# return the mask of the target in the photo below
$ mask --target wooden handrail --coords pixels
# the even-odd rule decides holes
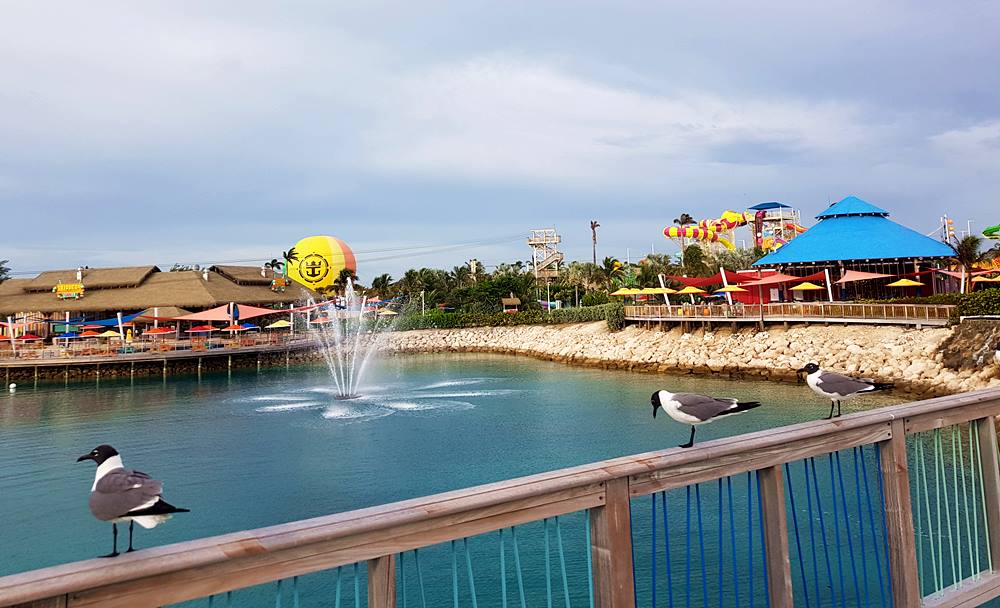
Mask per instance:
[[[366,560],[375,560],[375,573],[386,573],[393,562],[382,559],[403,551],[591,508],[594,556],[606,549],[622,561],[623,502],[611,500],[618,496],[638,496],[747,471],[764,470],[813,455],[874,443],[899,446],[903,434],[1000,415],[1000,389],[989,389],[852,414],[830,421],[814,421],[701,443],[687,450],[675,448],[630,456],[385,505],[154,548],[108,560],[95,559],[61,565],[0,578],[0,607],[66,597],[65,606],[160,606]],[[594,589],[607,590],[608,598],[622,597],[621,587],[631,578],[631,562],[619,562],[600,567],[611,580],[601,580]],[[373,583],[380,603],[389,602],[394,592],[387,574]],[[780,488],[780,471],[764,477],[763,490]],[[764,496],[769,505],[784,504],[775,496]],[[772,549],[782,555],[777,536],[773,536]],[[983,434],[983,443],[995,449],[996,443]],[[599,606],[629,605],[623,600]],[[1000,495],[1000,480],[993,496]]]

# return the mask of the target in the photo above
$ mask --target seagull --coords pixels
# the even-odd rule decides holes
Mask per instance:
[[[104,444],[95,448],[89,453],[79,457],[76,461],[93,460],[98,464],[89,500],[90,510],[97,519],[112,522],[113,540],[113,551],[104,557],[117,557],[117,523],[129,521],[129,545],[126,552],[134,551],[132,542],[134,522],[148,530],[170,519],[172,513],[190,512],[189,510],[171,505],[161,498],[162,483],[139,471],[125,469],[119,454],[112,446]]]
[[[691,434],[688,442],[677,447],[688,448],[693,445],[697,425],[704,424],[722,416],[739,413],[761,406],[760,402],[755,401],[747,402],[740,402],[734,398],[717,398],[705,395],[686,393],[673,393],[663,390],[652,393],[651,400],[654,419],[658,409],[662,407],[670,417],[679,422],[691,425]]]
[[[806,381],[808,385],[814,392],[831,400],[831,408],[830,413],[825,419],[830,419],[834,417],[833,413],[834,405],[837,409],[837,417],[841,416],[841,401],[855,397],[859,394],[891,389],[894,385],[890,383],[880,383],[870,379],[864,378],[859,379],[836,373],[823,371],[816,363],[811,362],[797,370],[797,374],[806,373]]]

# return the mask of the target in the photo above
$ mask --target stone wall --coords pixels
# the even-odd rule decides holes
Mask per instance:
[[[785,381],[796,381],[795,370],[811,360],[827,369],[895,383],[900,391],[918,396],[940,395],[1000,386],[1000,371],[995,364],[957,371],[945,368],[939,346],[951,335],[951,328],[911,329],[892,326],[821,326],[773,328],[763,332],[752,330],[683,333],[678,329],[663,332],[631,326],[620,332],[610,332],[604,322],[569,325],[498,327],[396,332],[386,338],[386,351],[397,353],[457,352],[489,352],[523,355],[573,364],[653,372],[700,374]]]

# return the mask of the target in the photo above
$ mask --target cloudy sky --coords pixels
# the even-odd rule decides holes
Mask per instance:
[[[787,201],[810,218],[831,202],[853,193],[889,210],[895,220],[929,233],[944,212],[979,229],[1000,222],[1000,4],[993,2],[586,2],[495,2],[171,1],[0,2],[0,254],[19,272],[78,266],[268,260],[306,234],[337,234],[357,250],[362,278],[415,266],[453,266],[475,256],[489,264],[530,257],[524,240],[530,228],[555,226],[571,259],[590,258],[590,219],[601,222],[599,255],[625,256],[669,248],[660,230],[683,210],[698,218],[768,200]]]

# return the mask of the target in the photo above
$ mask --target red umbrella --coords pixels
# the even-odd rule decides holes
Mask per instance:
[[[213,326],[209,325],[199,325],[201,326],[196,326],[186,331],[186,333],[203,333],[215,331],[218,329]]]
[[[85,325],[81,327],[81,329],[88,330],[102,329],[105,327],[102,325],[97,325],[91,324],[89,325]]]
[[[247,328],[237,324],[233,324],[223,328],[222,327],[222,331],[232,332],[245,331]]]
[[[101,335],[100,332],[90,330],[83,332],[79,334],[79,337],[96,337]]]
[[[314,319],[310,321],[311,324],[315,324],[328,323],[332,321],[331,317],[326,316],[322,316]]]
[[[43,338],[34,334],[29,333],[18,337],[17,340],[26,342],[31,341],[36,341],[43,340]]]
[[[152,335],[171,334],[175,332],[174,328],[164,327],[158,327],[156,328],[152,328],[143,332],[143,335]]]

